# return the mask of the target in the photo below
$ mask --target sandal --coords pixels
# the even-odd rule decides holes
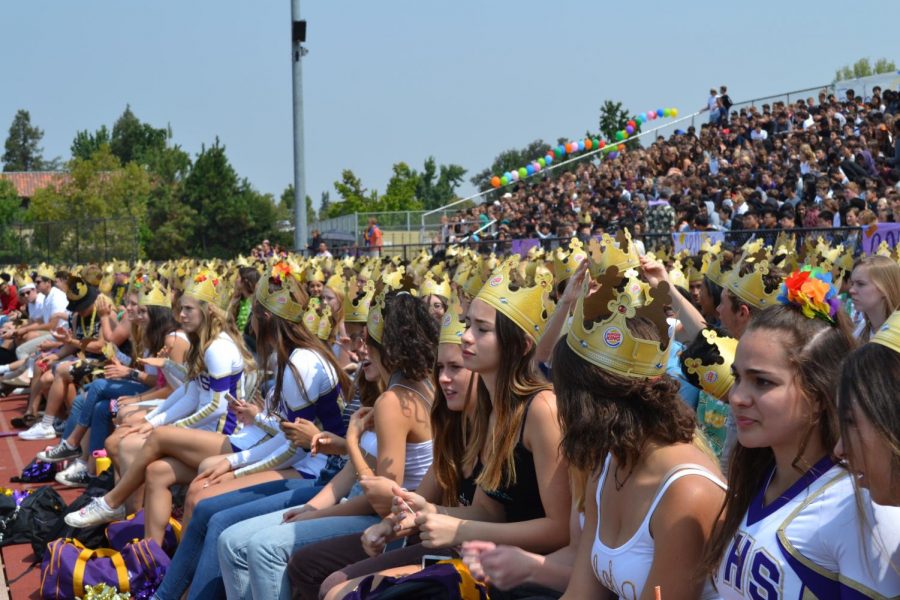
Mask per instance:
[[[27,429],[34,425],[37,421],[37,416],[32,414],[26,414],[21,417],[18,417],[11,420],[11,426],[21,429]]]

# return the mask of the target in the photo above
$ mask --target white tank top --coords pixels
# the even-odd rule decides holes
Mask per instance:
[[[673,468],[660,486],[643,520],[634,535],[622,545],[615,548],[608,547],[600,540],[600,503],[601,493],[610,464],[611,454],[606,460],[597,488],[597,503],[598,523],[591,553],[591,560],[595,575],[604,586],[615,593],[617,597],[626,600],[637,600],[641,595],[652,565],[654,553],[654,542],[650,530],[650,522],[655,510],[668,488],[681,477],[695,475],[703,477],[713,482],[724,490],[727,486],[704,467],[694,464],[681,464]],[[720,598],[711,581],[707,581],[701,594],[701,600],[710,600]]]

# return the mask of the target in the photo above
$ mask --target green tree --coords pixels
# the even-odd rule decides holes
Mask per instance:
[[[355,213],[376,211],[380,210],[379,199],[376,191],[369,191],[363,188],[361,180],[350,169],[344,169],[342,173],[341,180],[334,183],[335,188],[342,201],[330,205],[327,217],[336,217]]]
[[[404,162],[400,162],[393,165],[392,170],[393,174],[387,185],[385,193],[381,198],[377,210],[382,211],[398,211],[421,210],[422,205],[415,195],[419,182],[419,175]]]
[[[0,179],[0,228],[4,228],[14,222],[18,221],[22,214],[21,200],[18,196],[15,186],[9,181],[5,179]]]
[[[194,254],[209,257],[230,257],[246,251],[262,238],[276,233],[277,208],[272,197],[255,191],[246,179],[240,179],[228,160],[223,146],[217,138],[212,146],[202,148],[183,184],[183,201],[197,213],[197,225],[194,236]]]
[[[90,159],[94,152],[98,151],[102,145],[110,143],[110,135],[106,126],[102,125],[96,132],[92,133],[87,130],[78,131],[70,147],[72,157],[84,160]]]
[[[293,223],[295,219],[294,209],[295,205],[295,193],[293,184],[289,184],[281,194],[278,205],[280,214],[280,219],[285,219]],[[311,197],[307,194],[306,199],[307,223],[310,223],[316,220],[316,214]]]
[[[851,65],[845,65],[836,70],[835,75],[835,82],[870,76],[874,74],[889,73],[893,72],[897,70],[895,62],[886,58],[880,58],[876,60],[874,66],[869,58],[863,57],[855,62]]]
[[[88,160],[74,159],[70,162],[71,181],[59,188],[49,187],[38,190],[32,198],[25,215],[29,220],[38,221],[115,219],[126,218],[142,224],[147,217],[147,206],[151,188],[151,176],[147,171],[133,163],[123,167],[107,146],[103,145]]]
[[[5,144],[5,151],[0,159],[4,164],[3,170],[7,172],[20,171],[34,171],[43,170],[46,164],[42,156],[43,149],[39,145],[43,137],[44,133],[38,126],[32,125],[29,110],[19,109],[13,119]]]
[[[621,102],[616,102],[609,100],[605,100],[600,108],[599,129],[604,139],[608,141],[614,141],[617,132],[626,128],[627,123],[630,118],[628,112],[624,108]],[[640,131],[640,124],[637,124],[636,133]]]
[[[464,168],[456,164],[438,166],[433,156],[429,157],[424,164],[423,170],[419,175],[416,195],[423,205],[428,210],[440,207],[456,199],[455,191],[462,182],[466,172]]]
[[[134,161],[146,164],[149,154],[160,151],[166,147],[167,140],[171,137],[170,129],[156,128],[147,123],[141,122],[130,109],[130,105],[127,105],[123,113],[114,123],[110,140],[110,147],[114,155],[124,164]]]
[[[321,220],[326,219],[331,205],[330,194],[327,190],[323,190],[320,196],[320,205],[318,215],[318,219]]]
[[[479,190],[483,191],[491,188],[490,180],[493,175],[516,169],[546,154],[551,147],[542,140],[535,140],[525,147],[520,149],[509,149],[502,152],[495,158],[490,167],[474,175],[470,180]]]

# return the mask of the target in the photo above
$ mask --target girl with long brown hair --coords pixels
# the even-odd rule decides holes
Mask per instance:
[[[841,361],[855,346],[847,315],[842,311],[829,275],[807,268],[789,275],[783,286],[779,305],[754,314],[738,345],[733,366],[735,380],[729,399],[736,423],[738,444],[731,457],[727,494],[720,513],[724,518],[707,546],[702,571],[713,576],[718,591],[724,599],[771,597],[790,598],[893,597],[900,593],[900,575],[891,568],[891,556],[900,541],[900,511],[874,513],[872,530],[863,538],[849,473],[830,454],[839,436],[835,396]]]

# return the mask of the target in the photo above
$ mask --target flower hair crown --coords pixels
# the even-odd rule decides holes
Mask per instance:
[[[798,307],[807,318],[818,318],[834,324],[841,306],[837,291],[832,282],[832,274],[818,267],[812,267],[807,265],[787,276],[782,285],[781,292],[777,299],[782,305]]]

